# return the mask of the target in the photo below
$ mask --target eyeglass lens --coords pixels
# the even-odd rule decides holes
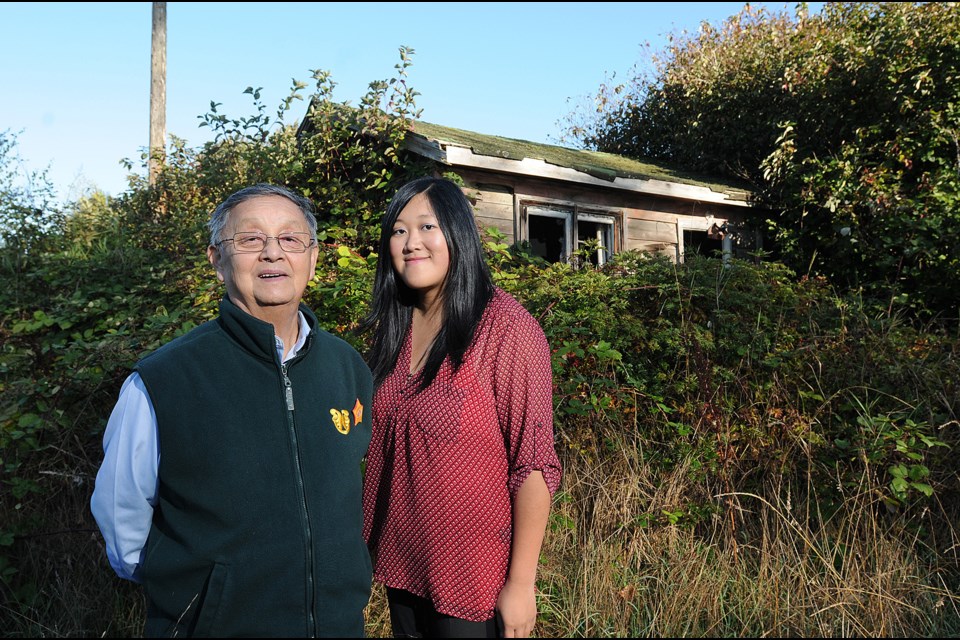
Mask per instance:
[[[232,239],[238,252],[262,252],[268,241],[272,238],[277,240],[282,250],[286,252],[303,252],[314,242],[308,233],[294,232],[273,236],[257,233],[241,232],[234,235]]]

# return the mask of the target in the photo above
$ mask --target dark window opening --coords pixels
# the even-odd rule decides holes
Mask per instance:
[[[561,218],[534,215],[530,215],[528,219],[528,226],[529,230],[528,237],[532,253],[543,258],[549,262],[558,262],[565,258],[564,246],[565,240],[565,221]]]
[[[708,257],[722,257],[722,240],[718,238],[713,239],[708,237],[707,231],[703,231],[683,230],[684,255],[691,255],[695,254]]]

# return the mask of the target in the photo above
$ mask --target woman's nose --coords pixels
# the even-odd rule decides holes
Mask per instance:
[[[407,233],[405,242],[404,249],[408,251],[413,251],[421,246],[421,241],[419,233],[412,231]]]

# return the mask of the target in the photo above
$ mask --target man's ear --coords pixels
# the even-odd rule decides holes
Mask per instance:
[[[311,271],[312,277],[316,277],[316,269],[318,261],[319,255],[319,247],[316,243],[312,249],[311,267]]]
[[[207,254],[208,260],[215,270],[217,277],[220,282],[224,282],[224,278],[222,264],[223,257],[219,249],[213,245],[209,245],[207,249]]]

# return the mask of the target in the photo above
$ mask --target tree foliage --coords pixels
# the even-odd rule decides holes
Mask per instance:
[[[954,2],[878,3],[826,3],[821,14],[810,16],[802,3],[793,16],[748,6],[717,28],[704,23],[698,33],[675,36],[649,73],[598,91],[596,114],[572,114],[567,134],[588,148],[663,161],[684,169],[748,180],[761,203],[773,213],[768,223],[779,257],[801,273],[824,274],[835,284],[889,302],[894,299],[919,311],[941,312],[955,318],[960,306],[948,283],[960,278],[960,246],[951,239],[960,217],[960,14]]]
[[[29,270],[30,262],[35,262],[39,256],[51,248],[49,244],[56,241],[56,233],[51,237],[50,231],[62,222],[62,212],[56,202],[55,191],[47,176],[46,171],[38,172],[25,169],[17,151],[17,134],[7,130],[0,132],[0,259],[3,269],[13,276],[8,285],[15,296],[23,295],[23,274]]]

